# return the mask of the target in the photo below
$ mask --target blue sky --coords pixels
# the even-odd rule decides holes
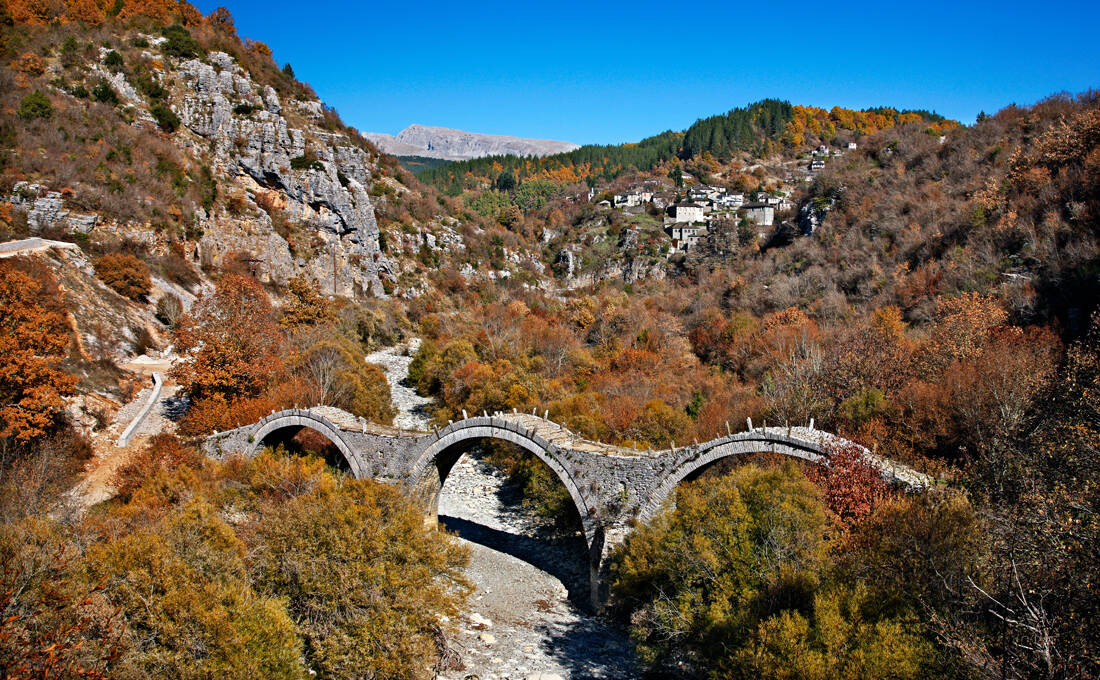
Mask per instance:
[[[770,96],[815,106],[927,108],[968,123],[982,110],[991,113],[1010,103],[1029,104],[1052,93],[1100,87],[1100,2],[875,2],[750,3],[716,2],[451,2],[285,2],[281,0],[203,0],[195,4],[206,13],[223,3],[231,10],[240,35],[263,41],[349,123],[362,130],[394,134],[412,122],[481,132],[592,143],[625,143],[668,129],[683,129],[698,119]]]

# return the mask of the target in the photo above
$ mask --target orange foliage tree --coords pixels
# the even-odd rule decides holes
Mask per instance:
[[[220,279],[213,295],[202,297],[190,314],[183,317],[175,333],[175,344],[186,357],[173,371],[173,376],[194,400],[217,396],[228,401],[241,397],[257,396],[267,386],[272,375],[281,373],[286,340],[275,319],[275,314],[267,295],[258,282],[250,278],[229,274]]]
[[[105,13],[103,9],[96,0],[66,0],[65,5],[66,15],[70,20],[82,22],[90,25],[97,26],[105,20]]]
[[[70,342],[67,322],[60,295],[52,276],[44,267],[30,261],[19,263],[8,260],[0,264],[0,438],[12,438],[19,443],[26,443],[46,433],[52,426],[57,415],[64,406],[63,396],[70,393],[75,385],[75,379],[60,368],[60,363],[67,355]]]
[[[140,300],[149,294],[152,285],[149,268],[143,261],[132,255],[124,254],[107,254],[95,260],[96,276],[122,296],[135,300]]]

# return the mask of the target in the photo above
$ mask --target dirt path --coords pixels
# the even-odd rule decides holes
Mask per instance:
[[[456,464],[443,487],[439,507],[440,521],[472,549],[472,557],[465,574],[475,586],[454,645],[465,668],[441,674],[440,678],[458,680],[472,676],[481,680],[615,678],[637,678],[633,649],[625,632],[576,605],[588,601],[588,571],[584,541],[579,535],[557,535],[520,505],[518,493],[495,468],[481,461],[476,454],[468,454]],[[411,351],[402,346],[377,351],[366,358],[385,370],[398,413],[395,425],[427,430],[428,420],[424,407],[431,402],[402,384],[418,342],[414,340]]]
[[[139,451],[147,444],[150,437],[161,432],[173,432],[176,427],[175,419],[182,405],[178,397],[179,387],[173,384],[165,384],[162,388],[160,397],[145,419],[133,434],[128,446],[120,447],[116,444],[121,434],[139,412],[152,391],[152,386],[148,387],[118,411],[112,424],[94,436],[92,444],[96,454],[88,465],[88,472],[82,480],[65,494],[66,507],[80,514],[95,504],[109,499],[114,495],[113,480],[118,471]]]

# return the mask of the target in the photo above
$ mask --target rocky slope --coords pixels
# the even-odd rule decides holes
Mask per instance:
[[[5,95],[3,118],[13,118],[19,129],[5,161],[0,199],[21,215],[25,231],[0,223],[0,233],[80,237],[83,243],[138,242],[154,257],[175,250],[204,267],[222,267],[245,257],[259,278],[280,285],[299,273],[318,281],[322,290],[348,296],[384,294],[383,278],[392,277],[393,263],[381,253],[372,187],[391,178],[383,168],[381,154],[348,128],[304,85],[279,72],[267,54],[206,27],[159,34],[126,27],[101,28],[96,42],[88,43],[71,25],[29,32],[27,40],[43,42],[27,67],[19,59],[0,70],[0,77],[16,86]],[[47,111],[12,115],[27,98],[45,95]],[[79,159],[69,163],[40,163],[34,158],[42,154]]]
[[[510,136],[475,133],[447,128],[414,124],[401,131],[396,137],[382,133],[366,133],[362,135],[387,153],[400,156],[418,156],[451,160],[461,160],[500,155],[529,156],[544,156],[567,152],[580,147],[576,144],[560,141],[522,138]]]
[[[270,214],[257,210],[251,230],[216,213],[200,215],[200,222],[213,228],[205,231],[201,246],[215,250],[246,249],[265,261],[271,277],[284,280],[303,267],[328,290],[342,291],[355,287],[380,294],[380,254],[377,222],[367,188],[375,171],[370,155],[343,135],[320,130],[315,124],[324,118],[320,101],[288,102],[299,124],[289,122],[276,91],[269,86],[260,88],[228,53],[211,52],[204,62],[192,59],[181,63],[175,74],[178,112],[185,127],[210,142],[218,167],[242,186],[254,205],[265,205],[278,210],[294,222],[308,225],[323,242],[312,259],[293,255],[284,239],[272,228]],[[243,106],[253,107],[248,115],[234,114]]]

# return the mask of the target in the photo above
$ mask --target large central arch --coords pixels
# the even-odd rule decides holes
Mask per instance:
[[[598,593],[600,586],[600,572],[605,540],[602,527],[596,519],[597,508],[585,496],[573,475],[558,457],[559,450],[553,443],[507,419],[492,417],[458,421],[439,431],[437,439],[421,452],[413,464],[409,479],[428,510],[428,522],[438,522],[438,505],[443,486],[453,467],[463,455],[483,441],[495,439],[513,444],[533,454],[549,467],[566,488],[577,511],[583,532],[589,570],[589,602],[594,608],[598,606]]]
[[[509,421],[502,419],[489,419],[488,424],[474,422],[470,419],[451,424],[439,431],[437,438],[417,456],[410,472],[410,479],[427,503],[433,518],[437,515],[439,495],[450,471],[461,456],[484,440],[495,439],[514,444],[532,453],[549,466],[568,491],[588,534],[586,519],[593,512],[572,475],[558,459],[555,445],[533,432],[522,432]]]

